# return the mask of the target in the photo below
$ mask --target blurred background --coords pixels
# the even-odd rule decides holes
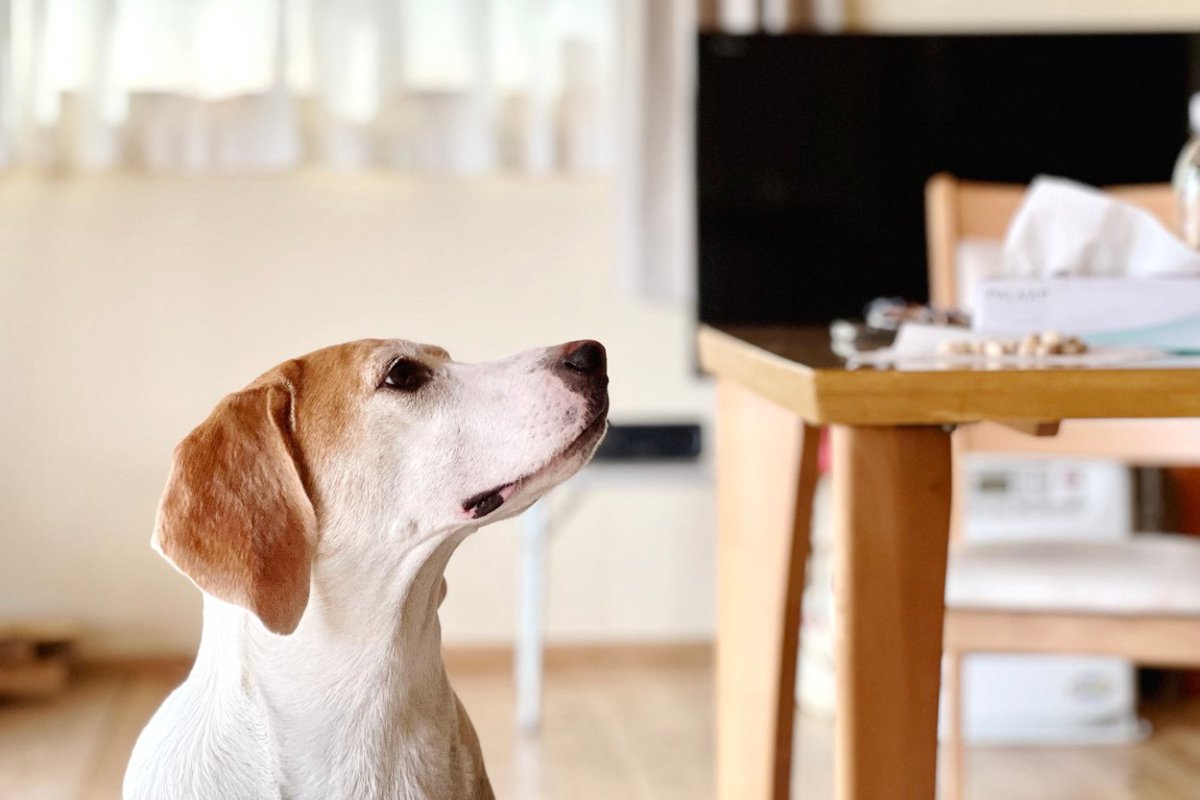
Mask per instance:
[[[200,634],[200,594],[148,547],[172,448],[222,398],[277,362],[332,343],[364,337],[398,337],[442,345],[461,361],[481,361],[576,338],[600,338],[610,351],[614,421],[707,424],[711,392],[693,366],[694,313],[685,287],[651,293],[634,265],[643,235],[620,218],[641,219],[640,186],[617,177],[644,156],[635,104],[621,102],[621,84],[648,74],[651,7],[600,0],[0,0],[0,368],[11,384],[0,393],[0,542],[0,660],[9,655],[8,704],[0,705],[0,798],[116,796],[132,738],[191,660]],[[553,541],[539,607],[553,659],[554,648],[681,644],[688,664],[706,664],[713,617],[712,489],[700,464],[692,477],[643,485],[638,473],[574,490],[545,514]],[[480,688],[473,712],[501,749],[515,736],[511,656],[519,620],[521,534],[518,522],[504,522],[473,538],[454,561],[441,617],[446,644]],[[593,700],[573,690],[559,712],[577,717]],[[67,682],[49,663],[69,648],[75,667]],[[32,641],[48,670],[34,672],[21,657]],[[536,787],[556,778],[525,770],[520,779]],[[497,753],[498,787],[513,786]],[[670,156],[677,170],[689,164],[685,150]],[[145,701],[115,688],[140,685]]]
[[[118,656],[190,651],[199,636],[198,594],[146,547],[171,448],[224,395],[281,360],[336,342],[376,335],[443,344],[461,361],[487,360],[526,348],[584,337],[602,338],[613,354],[614,419],[706,418],[709,394],[691,367],[691,310],[685,302],[646,302],[620,274],[616,189],[618,12],[615,2],[336,2],[94,2],[21,2],[5,3],[0,195],[4,372],[19,377],[4,395],[3,507],[9,511],[0,605],[6,614],[54,614],[83,623],[82,653]],[[551,634],[574,640],[703,639],[711,627],[707,492],[686,488],[662,493],[607,493],[583,509],[555,558]],[[444,617],[447,643],[510,642],[514,623],[514,527],[510,522],[480,536],[455,564]],[[602,522],[631,503],[630,525],[614,530]]]
[[[173,446],[224,396],[281,360],[342,340],[393,336],[442,345],[459,361],[480,361],[571,339],[597,338],[609,348],[613,422],[699,426],[661,458],[591,468],[534,522],[501,522],[469,540],[453,558],[441,620],[451,671],[478,726],[501,797],[704,797],[712,795],[709,649],[714,619],[714,511],[709,447],[713,388],[697,369],[693,342],[698,320],[732,321],[760,278],[730,251],[721,223],[736,224],[737,191],[701,206],[696,182],[715,189],[740,165],[723,148],[742,140],[750,157],[789,141],[786,129],[761,138],[713,105],[753,79],[757,98],[792,85],[794,63],[768,74],[710,73],[719,92],[700,95],[703,129],[697,130],[698,73],[729,43],[785,35],[1200,31],[1200,7],[1188,0],[955,0],[0,0],[0,376],[0,639],[71,653],[78,669],[54,700],[0,702],[0,797],[114,797],[132,739],[164,693],[185,673],[200,632],[200,593],[148,548],[152,522]],[[524,709],[525,736],[514,734],[513,649],[531,624],[547,638],[545,702]],[[1038,762],[1050,777],[1028,797],[1184,797],[1141,792],[1123,771],[1101,790],[1070,794],[1086,754],[1063,766]],[[818,714],[802,731],[809,796],[829,796],[827,718]],[[1018,751],[982,763],[980,797],[1016,798],[997,777],[1042,757]],[[792,321],[825,322],[846,310],[801,287],[785,298],[806,310]],[[1186,137],[1186,99],[1194,74],[1182,76],[1169,134],[1176,151]],[[840,80],[827,61],[812,107],[837,103]],[[1186,765],[1169,768],[1173,787],[1190,781],[1200,745],[1192,742]],[[883,284],[852,293],[853,309],[893,287]],[[914,266],[902,291],[924,291],[924,264]],[[697,241],[698,216],[714,237]]]

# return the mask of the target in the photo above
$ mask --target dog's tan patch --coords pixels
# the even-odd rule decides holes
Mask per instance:
[[[252,610],[269,630],[282,634],[291,633],[297,626],[308,602],[312,542],[316,531],[315,513],[302,479],[304,463],[293,434],[294,386],[287,373],[299,370],[283,365],[242,391],[229,395],[175,450],[173,465],[159,508],[154,537],[156,548],[202,589],[219,598]]]

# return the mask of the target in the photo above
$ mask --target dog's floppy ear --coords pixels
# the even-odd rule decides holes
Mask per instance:
[[[213,413],[176,448],[171,472],[158,511],[152,545],[201,589],[221,599],[248,608],[272,631],[284,635],[295,630],[308,603],[311,553],[316,527],[315,513],[301,476],[302,465],[293,433],[294,387],[283,375],[265,378],[222,400]]]

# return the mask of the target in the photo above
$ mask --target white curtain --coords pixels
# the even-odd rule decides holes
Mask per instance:
[[[697,15],[696,0],[624,0],[622,22],[621,92],[619,185],[620,263],[624,289],[635,297],[666,303],[691,302],[695,297],[696,249],[694,142],[695,136],[695,71]]]
[[[667,303],[693,302],[696,294],[697,254],[695,159],[696,38],[698,30],[729,33],[784,33],[801,30],[836,32],[844,27],[844,0],[622,0],[621,35],[619,206],[621,248],[620,271],[625,289],[638,298]]]
[[[617,0],[0,0],[0,167],[30,166],[66,170],[126,168],[181,172],[281,170],[312,163],[337,169],[393,168],[432,172],[475,173],[500,169],[593,171],[607,169],[613,161],[613,85],[617,62]]]

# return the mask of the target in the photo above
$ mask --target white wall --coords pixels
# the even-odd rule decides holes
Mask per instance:
[[[615,288],[612,188],[605,181],[568,179],[417,180],[403,177],[305,175],[288,178],[45,178],[18,176],[0,180],[0,485],[0,614],[62,614],[83,620],[93,632],[92,652],[131,654],[188,649],[198,636],[199,594],[147,546],[172,445],[205,416],[217,399],[281,360],[330,343],[367,336],[397,336],[445,345],[460,360],[487,360],[519,349],[584,337],[601,338],[610,348],[614,420],[710,415],[710,388],[691,372],[691,311],[640,306]],[[551,635],[560,639],[697,639],[711,633],[712,550],[711,495],[705,488],[615,489],[592,495],[556,543],[552,560]],[[453,561],[443,618],[448,642],[500,641],[508,637],[514,613],[515,525],[503,522],[468,541]]]

